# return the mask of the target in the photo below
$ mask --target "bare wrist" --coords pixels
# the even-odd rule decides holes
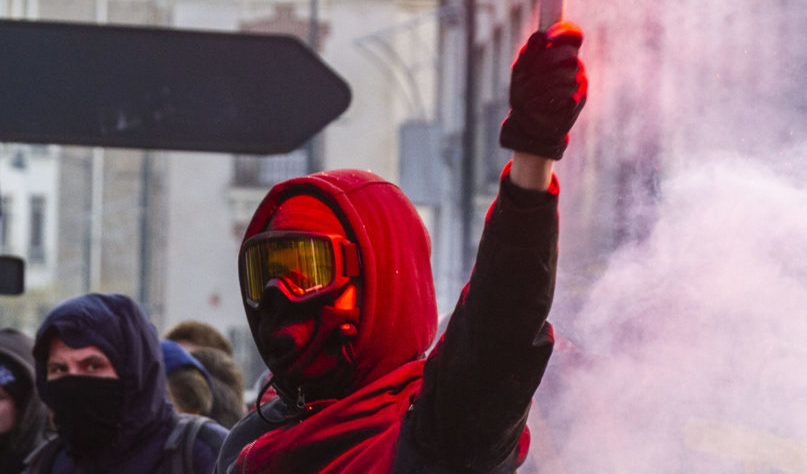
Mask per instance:
[[[545,191],[549,189],[554,165],[554,160],[544,157],[523,152],[514,151],[512,165],[510,173],[510,178],[514,185],[527,189],[538,190]]]

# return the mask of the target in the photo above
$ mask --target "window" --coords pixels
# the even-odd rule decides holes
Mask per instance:
[[[306,174],[307,167],[306,150],[302,148],[286,154],[267,157],[242,155],[236,156],[234,162],[234,185],[238,186],[267,188],[278,182],[297,176]]]
[[[29,145],[30,153],[36,155],[43,156],[47,155],[49,150],[48,145],[34,144],[33,145]]]
[[[45,198],[42,196],[32,196],[30,202],[30,228],[29,251],[29,259],[31,263],[43,263],[45,259],[44,245],[45,207]]]

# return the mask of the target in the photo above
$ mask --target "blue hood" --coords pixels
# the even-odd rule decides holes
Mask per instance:
[[[74,348],[96,346],[107,355],[123,383],[124,392],[121,440],[112,453],[104,453],[111,457],[128,450],[133,445],[144,441],[169,422],[173,414],[173,409],[167,398],[164,365],[157,331],[134,301],[125,295],[115,294],[87,294],[61,302],[48,315],[37,333],[34,348],[36,386],[43,398],[47,391],[46,382],[46,367],[50,340],[57,336],[68,346]]]
[[[210,379],[210,375],[202,363],[176,342],[171,340],[161,340],[160,342],[163,358],[165,364],[166,374],[169,374],[175,370],[184,367],[192,367],[198,370],[204,377],[209,385],[211,384]]]

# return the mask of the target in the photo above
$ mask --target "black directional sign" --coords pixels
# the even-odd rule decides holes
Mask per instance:
[[[42,22],[0,21],[0,141],[72,144],[98,146],[265,154],[286,153],[298,147],[347,109],[351,97],[349,87],[306,46],[291,36],[223,33],[150,28]]]

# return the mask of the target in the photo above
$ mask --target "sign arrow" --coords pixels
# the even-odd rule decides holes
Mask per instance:
[[[140,27],[0,20],[0,141],[71,144],[93,146],[263,154],[287,153],[297,148],[346,110],[352,97],[348,85],[302,42],[291,36],[209,32]]]

